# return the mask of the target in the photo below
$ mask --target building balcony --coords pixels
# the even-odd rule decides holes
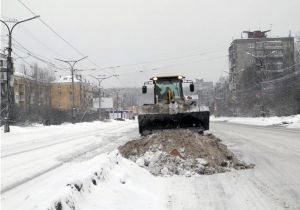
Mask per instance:
[[[264,49],[271,50],[282,50],[283,48],[283,46],[265,46]]]
[[[16,103],[23,102],[25,101],[25,95],[15,95],[15,99]]]

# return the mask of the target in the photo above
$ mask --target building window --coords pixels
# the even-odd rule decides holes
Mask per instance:
[[[257,50],[258,49],[262,49],[263,47],[263,42],[257,42],[256,45]]]
[[[256,54],[257,57],[261,57],[265,56],[265,55],[264,51],[257,51]]]
[[[282,50],[276,50],[274,54],[273,52],[272,55],[274,57],[283,57],[283,53]]]
[[[248,43],[248,47],[249,49],[253,49],[255,47],[254,43]]]
[[[275,65],[277,70],[279,70],[283,68],[283,63],[281,62],[276,62]]]
[[[282,42],[280,41],[273,41],[275,42],[269,41],[271,42],[265,42],[265,49],[282,49]]]

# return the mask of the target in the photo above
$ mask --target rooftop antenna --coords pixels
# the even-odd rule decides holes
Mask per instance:
[[[292,33],[290,29],[289,31],[289,37],[291,37],[291,33]]]
[[[269,24],[270,30],[269,28],[270,32],[269,35],[270,33],[270,39],[272,37],[272,33],[271,35],[272,29],[272,24],[273,23]]]

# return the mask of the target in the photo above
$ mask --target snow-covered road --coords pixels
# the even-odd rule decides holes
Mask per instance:
[[[72,124],[68,124],[60,126],[53,126],[45,127],[41,126],[25,128],[19,127],[12,127],[12,133],[2,133],[1,150],[1,193],[5,192],[26,182],[52,170],[62,165],[67,162],[80,158],[87,158],[86,155],[92,157],[104,152],[110,151],[132,138],[138,135],[136,122],[132,121],[123,122],[123,121],[104,122],[100,122]]]
[[[232,124],[228,123],[211,123],[211,132],[221,138],[226,145],[237,155],[243,160],[257,165],[254,169],[241,171],[235,171],[228,173],[197,177],[193,177],[189,179],[178,177],[169,178],[167,182],[168,196],[170,209],[176,210],[189,209],[300,209],[300,130],[295,130],[282,128]]]
[[[21,128],[16,126],[11,134],[1,134],[1,173],[2,209],[8,210],[29,209],[48,209],[57,199],[63,202],[66,198],[73,202],[77,209],[86,210],[102,209],[113,210],[129,209],[133,210],[144,209],[170,210],[227,209],[300,209],[300,130],[283,128],[233,124],[224,122],[211,122],[211,132],[220,137],[227,146],[241,159],[247,162],[256,164],[254,169],[204,176],[182,177],[178,176],[168,177],[153,177],[148,171],[125,159],[115,158],[115,154],[108,156],[104,153],[112,150],[129,140],[138,136],[137,121],[118,121],[106,123],[102,122],[70,124],[58,126]],[[71,191],[66,185],[73,182],[88,183],[85,190],[81,192]],[[91,184],[89,177],[94,177],[97,170],[103,172],[96,185]],[[76,209],[71,208],[66,207],[62,209]]]

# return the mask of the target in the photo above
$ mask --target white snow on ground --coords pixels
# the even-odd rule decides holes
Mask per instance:
[[[98,155],[112,150],[132,139],[138,136],[137,125],[135,121],[128,120],[124,121],[100,122],[99,121],[73,124],[66,124],[58,126],[43,126],[39,125],[27,127],[11,126],[11,133],[3,133],[3,126],[1,129],[1,184],[2,202],[6,204],[5,199],[9,199],[5,195],[14,189],[24,185],[26,183],[35,180],[42,176],[48,176],[55,171],[59,171],[71,162],[90,159]],[[13,196],[14,203],[20,204],[23,202],[21,197],[25,194],[28,194],[28,189]],[[44,187],[37,184],[36,189],[41,189]],[[6,208],[9,209],[19,209],[17,208]],[[51,179],[51,176],[47,178],[45,179]]]
[[[39,126],[25,127],[11,126],[11,133],[2,133],[1,149],[2,177],[1,192],[11,188],[21,183],[29,180],[41,174],[60,166],[64,163],[72,160],[80,156],[87,155],[93,156],[110,150],[105,149],[110,146],[112,150],[117,146],[127,141],[131,137],[124,133],[130,129],[136,129],[136,122],[129,121],[125,122],[115,121],[105,123],[97,121],[90,123],[66,124],[59,126]],[[125,139],[122,140],[124,134]]]
[[[128,160],[121,157],[115,148],[129,140],[138,136],[137,121],[116,121],[108,123],[94,122],[45,127],[39,126],[23,128],[12,127],[12,133],[1,134],[1,161],[2,165],[1,206],[3,210],[53,210],[61,204],[63,210],[92,210],[96,209],[113,210],[138,210],[143,209],[168,210],[228,209],[300,209],[300,204],[300,164],[300,131],[273,127],[259,127],[222,123],[212,123],[212,132],[222,139],[242,160],[257,164],[254,169],[204,176],[193,176],[189,178],[181,176],[165,177],[154,177],[147,170]],[[53,169],[56,164],[60,165]],[[33,175],[39,173],[38,177]],[[24,181],[24,177],[29,179]]]
[[[22,203],[17,203],[11,199],[10,194],[3,199],[3,209],[28,209],[45,210],[49,209],[54,210],[60,205],[66,210],[81,209],[91,210],[106,209],[131,209],[135,210],[142,209],[161,209],[162,203],[162,192],[160,188],[161,180],[155,178],[150,173],[134,164],[130,161],[121,157],[117,150],[107,154],[102,154],[88,161],[84,161],[80,163],[76,162],[69,163],[59,170],[56,175],[51,180],[43,181],[43,187],[32,193],[29,191],[38,189],[30,188],[27,196],[24,197]]]
[[[296,115],[288,116],[276,117],[278,116],[272,117],[258,117],[254,118],[246,117],[217,117],[211,116],[210,119],[211,121],[222,122],[226,122],[242,124],[256,125],[263,126],[268,126],[272,125],[281,126],[289,128],[300,128],[300,114]]]

